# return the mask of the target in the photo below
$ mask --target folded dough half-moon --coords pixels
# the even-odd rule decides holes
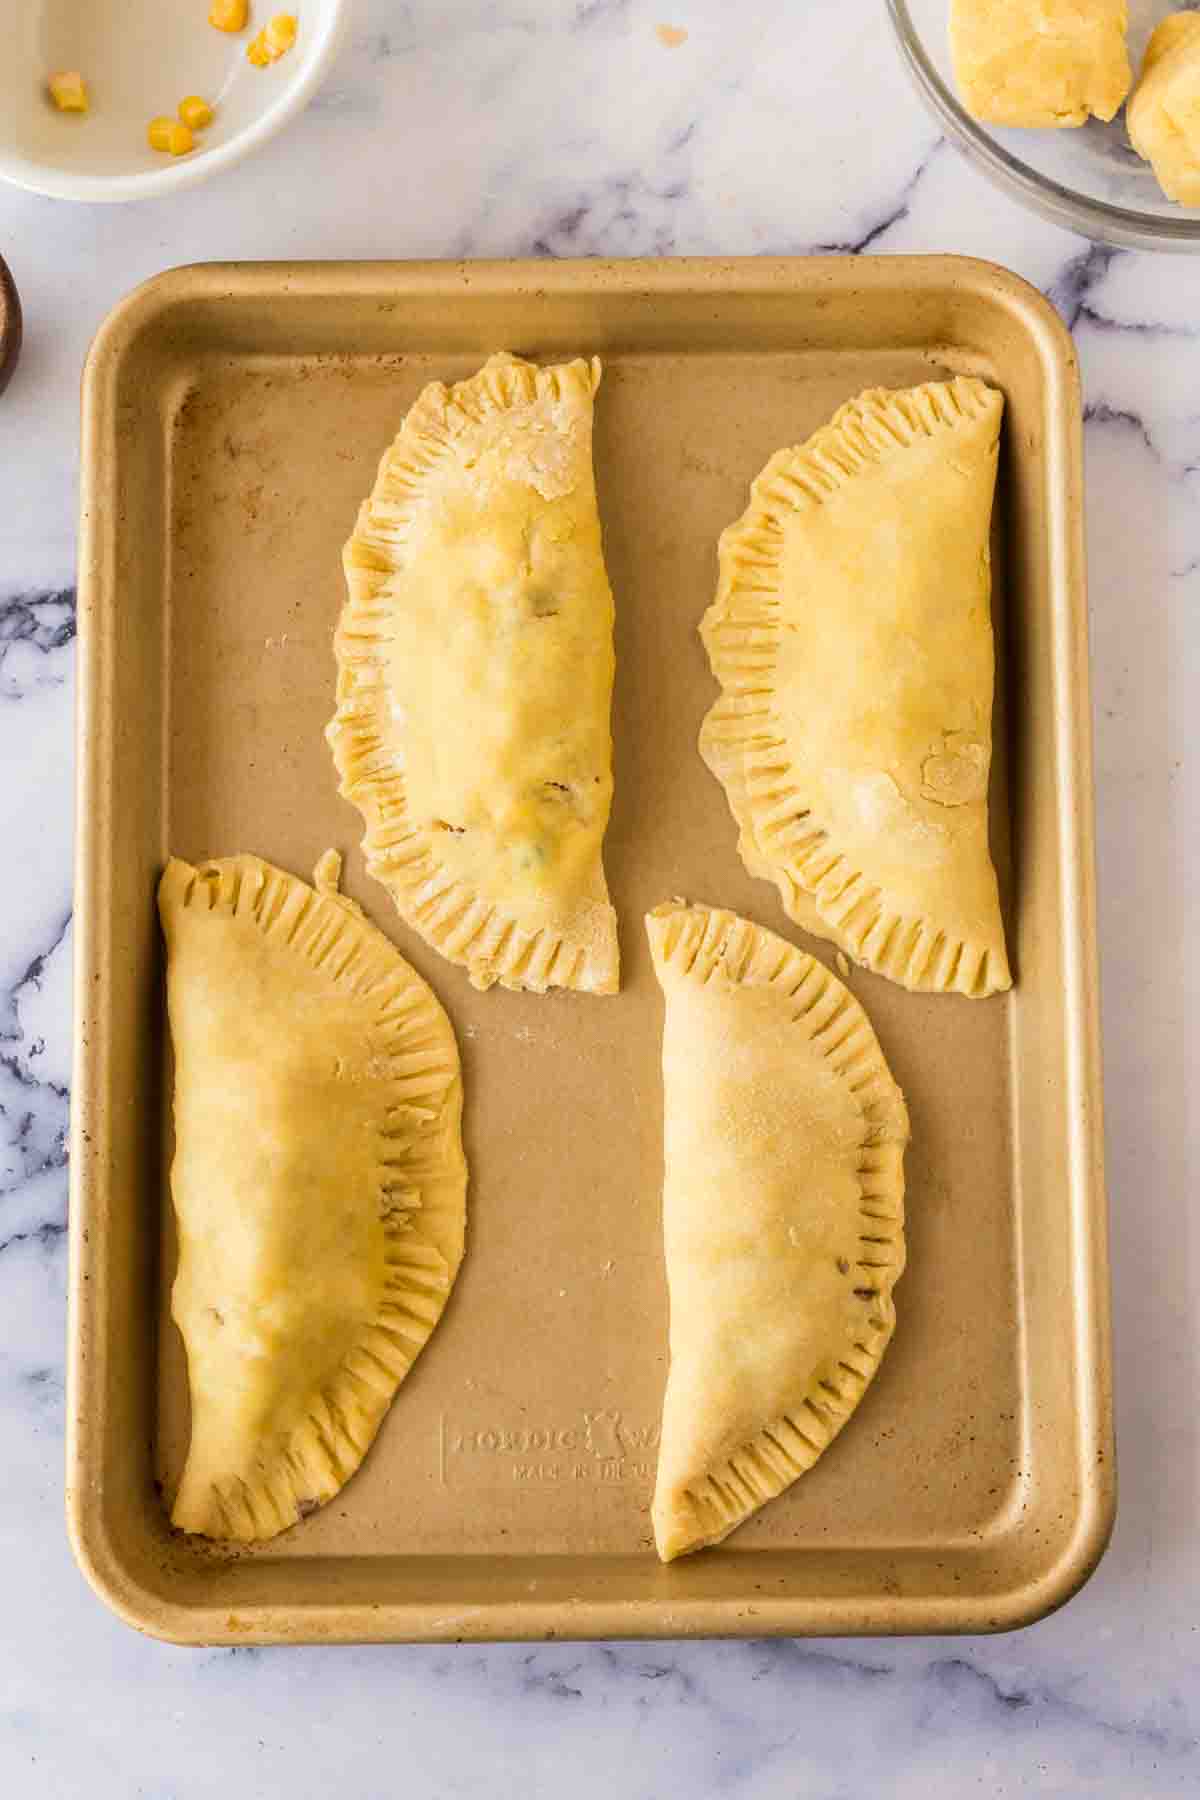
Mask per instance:
[[[610,708],[614,670],[613,603],[604,564],[591,454],[593,399],[600,373],[598,360],[545,368],[497,354],[470,381],[424,388],[383,460],[343,557],[349,596],[335,636],[338,710],[327,731],[344,793],[364,815],[367,868],[387,888],[403,917],[446,957],[465,966],[475,986],[615,992],[618,984],[617,936],[600,854],[612,796]]]
[[[853,400],[801,447],[778,452],[754,481],[748,511],[721,535],[719,591],[700,628],[722,694],[701,727],[700,752],[723,785],[740,830],[739,850],[749,871],[775,881],[790,916],[858,961],[911,989],[985,996],[1012,985],[987,827],[994,674],[989,540],[1002,396],[973,377],[899,391],[871,390]]]
[[[399,1385],[440,1318],[463,1253],[467,1171],[461,1141],[462,1080],[454,1031],[431,990],[337,887],[338,859],[331,853],[317,866],[317,889],[250,855],[192,865],[171,858],[159,886],[159,909],[167,946],[167,995],[174,1060],[175,1155],[170,1176],[180,1250],[171,1308],[185,1342],[191,1403],[191,1445],[170,1516],[185,1531],[229,1539],[270,1538],[337,1493],[359,1466]]]
[[[659,1555],[665,1561],[717,1542],[811,1467],[856,1408],[894,1332],[892,1288],[905,1266],[903,1154],[909,1135],[906,1107],[861,1006],[819,961],[732,913],[672,902],[647,916],[653,963],[666,998],[663,1049],[665,1126],[664,1239],[670,1302],[670,1368],[665,1396],[653,1521]]]

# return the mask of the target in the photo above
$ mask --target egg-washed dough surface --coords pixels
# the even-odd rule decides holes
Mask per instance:
[[[1132,73],[1126,48],[1127,7],[1124,0],[951,0],[950,41],[956,76],[966,110],[982,122],[1009,127],[1053,128],[1082,126],[1091,115],[1107,121],[1115,117],[1131,86]]]
[[[1127,108],[1127,124],[1131,142],[1139,154],[1150,163],[1165,195],[1187,207],[1200,207],[1200,12],[1183,12],[1170,15],[1159,23],[1149,41],[1138,83]]]
[[[159,909],[167,946],[167,994],[174,1059],[175,1154],[170,1177],[180,1250],[171,1310],[185,1341],[191,1402],[191,1446],[172,1508],[173,1523],[189,1532],[243,1540],[271,1537],[338,1492],[360,1464],[401,1381],[440,1318],[464,1250],[466,1171],[460,1132],[462,1089],[457,1048],[449,1020],[425,983],[337,889],[337,857],[321,859],[314,888],[255,857],[242,855],[194,866],[172,858],[160,882]]]
[[[903,390],[865,392],[799,448],[778,452],[753,483],[748,511],[721,537],[719,591],[700,628],[722,694],[703,723],[700,752],[726,790],[740,832],[739,850],[750,872],[775,881],[790,916],[858,961],[912,989],[983,996],[1011,986],[995,872],[989,850],[988,796],[994,675],[989,538],[1002,407],[1002,395],[975,377]]]
[[[610,708],[614,670],[612,597],[604,565],[591,454],[596,360],[545,368],[497,354],[477,375],[450,388],[434,382],[421,393],[387,454],[343,556],[349,595],[336,636],[338,707],[328,733],[345,794],[365,816],[367,864],[410,924],[481,986],[615,992],[618,978],[616,927],[600,856],[612,795]]]
[[[654,967],[664,993],[664,1244],[670,1299],[670,1358],[653,1514],[657,1550],[664,1561],[719,1541],[814,1463],[855,1410],[895,1329],[892,1288],[904,1268],[903,1153],[909,1134],[906,1108],[862,1008],[824,965],[774,935],[729,912],[671,902],[647,918]]]

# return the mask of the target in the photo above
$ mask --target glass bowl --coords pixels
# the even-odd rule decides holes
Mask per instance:
[[[1173,251],[1200,251],[1200,212],[1189,212],[1163,196],[1149,165],[1131,149],[1122,113],[1108,125],[1094,118],[1078,129],[1019,130],[982,125],[967,114],[958,98],[950,52],[948,24],[950,0],[887,0],[888,11],[905,61],[921,93],[945,133],[988,178],[1047,219],[1092,239],[1131,248]],[[1129,50],[1136,75],[1153,25],[1170,12],[1188,9],[1184,0],[1130,0]]]

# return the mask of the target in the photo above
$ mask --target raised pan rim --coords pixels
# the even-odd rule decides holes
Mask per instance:
[[[997,1631],[1025,1626],[1058,1608],[1086,1583],[1105,1551],[1115,1518],[1116,1483],[1111,1424],[1111,1349],[1104,1192],[1091,744],[1081,505],[1082,443],[1078,366],[1068,331],[1038,290],[999,265],[972,258],[945,256],[691,259],[591,262],[201,264],[167,271],[130,292],[103,321],[89,352],[83,380],[79,624],[75,992],[84,995],[95,968],[92,860],[105,831],[104,807],[93,780],[92,690],[103,663],[103,643],[93,632],[94,589],[102,582],[110,518],[97,501],[98,445],[113,403],[113,369],[141,336],[179,304],[226,295],[337,294],[393,300],[398,286],[453,296],[467,288],[513,292],[691,292],[705,283],[744,293],[784,292],[802,276],[806,285],[974,291],[1022,321],[1047,365],[1048,414],[1068,478],[1051,522],[1049,552],[1059,588],[1078,576],[1079,604],[1062,607],[1055,623],[1058,727],[1073,753],[1058,758],[1059,812],[1073,849],[1063,873],[1073,953],[1067,958],[1067,1003],[1082,1026],[1070,1034],[1072,1079],[1085,1104],[1076,1109],[1070,1152],[1072,1225],[1085,1236],[1080,1265],[1081,1442],[1104,1443],[1103,1465],[1085,1472],[1068,1543],[1052,1564],[1016,1589],[975,1598],[874,1596],[843,1602],[757,1595],[752,1604],[702,1598],[507,1602],[449,1608],[429,1602],[261,1605],[242,1609],[172,1602],[126,1568],[86,1488],[87,1394],[94,1377],[86,1343],[100,1301],[97,1254],[89,1240],[89,1195],[97,1156],[90,1141],[98,1081],[76,1017],[71,1128],[66,1483],[67,1532],[81,1570],[100,1598],[134,1628],[173,1643],[199,1645],[292,1642],[481,1641],[773,1635],[890,1635]]]

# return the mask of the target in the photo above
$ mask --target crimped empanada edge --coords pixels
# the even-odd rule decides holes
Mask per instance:
[[[720,969],[731,983],[770,987],[796,1009],[793,1021],[813,1043],[825,1037],[825,1058],[863,1107],[864,1133],[859,1162],[863,1291],[871,1306],[859,1337],[837,1349],[825,1371],[804,1387],[786,1413],[768,1422],[730,1456],[676,1496],[654,1498],[653,1517],[658,1554],[665,1561],[716,1544],[811,1468],[854,1412],[876,1372],[896,1326],[892,1290],[905,1266],[903,1153],[909,1138],[907,1109],[864,1010],[841,982],[820,962],[769,931],[727,911],[673,901],[657,908],[645,920],[656,970],[669,966],[702,983]]]
[[[993,416],[998,433],[1004,397],[976,376],[902,390],[869,390],[846,404],[805,445],[775,453],[752,484],[750,504],[741,519],[722,532],[719,548],[720,577],[717,596],[701,622],[700,633],[722,692],[701,724],[701,756],[723,787],[735,821],[778,887],[785,910],[807,930],[812,924],[792,904],[793,887],[808,894],[832,941],[859,963],[911,990],[984,998],[1012,986],[997,896],[997,932],[986,940],[964,938],[940,928],[935,920],[904,913],[889,902],[886,892],[831,845],[831,833],[814,813],[791,765],[773,713],[770,680],[780,634],[778,564],[785,521],[800,509],[820,505],[864,469],[876,466],[889,454]],[[766,805],[751,790],[750,773],[771,785]]]
[[[615,914],[609,902],[601,857],[597,857],[594,895],[582,899],[571,917],[530,931],[505,909],[453,875],[439,856],[435,834],[410,819],[405,779],[386,750],[391,727],[383,678],[387,650],[386,609],[379,595],[394,567],[372,531],[372,509],[386,489],[390,528],[419,502],[422,483],[442,459],[451,455],[457,438],[495,413],[533,405],[542,399],[571,400],[589,409],[601,375],[599,358],[543,367],[501,354],[493,357],[474,377],[450,387],[435,382],[424,389],[381,460],[371,496],[361,505],[355,530],[342,553],[348,596],[333,639],[338,670],[335,715],[325,730],[339,777],[339,792],[359,810],[366,826],[363,842],[368,872],[386,888],[403,918],[445,957],[467,969],[473,985],[485,989],[493,985],[542,993],[553,987],[603,995],[617,992],[619,967]]]
[[[450,1152],[426,1168],[405,1166],[404,1179],[381,1217],[388,1269],[377,1311],[304,1418],[260,1466],[188,1482],[187,1466],[172,1508],[172,1522],[181,1530],[231,1541],[272,1538],[336,1495],[360,1466],[401,1383],[440,1320],[462,1257],[451,1266],[437,1247],[420,1239],[421,1196],[436,1184],[450,1183],[465,1204],[467,1168],[461,1142],[462,1087],[458,1051],[450,1020],[426,983],[348,899],[313,887],[257,857],[242,855],[193,865],[171,857],[159,882],[159,908],[168,945],[176,909],[200,908],[211,915],[242,919],[372,1005],[383,1049],[402,1063],[383,1135],[396,1134],[412,1119],[438,1120],[453,1113],[439,1139]]]

